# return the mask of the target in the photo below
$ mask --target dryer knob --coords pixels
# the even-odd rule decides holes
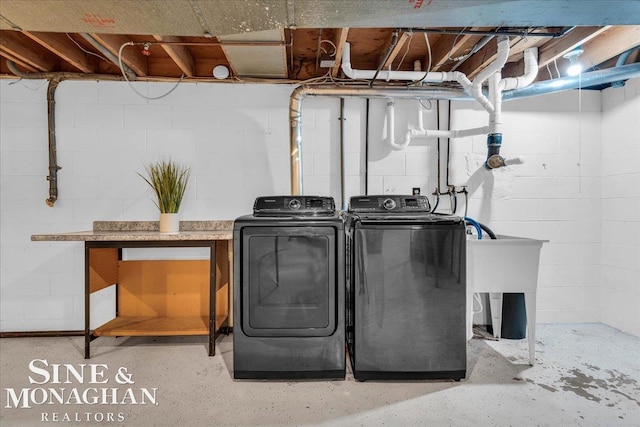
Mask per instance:
[[[292,199],[289,203],[289,208],[293,210],[298,210],[301,206],[301,202],[297,199]]]
[[[391,210],[395,208],[396,207],[396,203],[393,199],[389,198],[385,200],[384,199],[382,206],[387,210]]]

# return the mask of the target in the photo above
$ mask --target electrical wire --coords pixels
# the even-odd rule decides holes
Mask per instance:
[[[432,63],[432,53],[430,44],[427,33],[425,33],[425,40],[427,48],[429,60],[427,68],[426,72],[427,71],[428,73],[431,69]]]
[[[106,58],[100,55],[85,49],[75,40],[71,37],[69,33],[65,33],[70,40],[82,51],[87,54],[92,55],[101,59],[107,62],[109,62],[110,61]]]
[[[448,59],[455,62],[459,58],[452,58],[451,55],[453,52],[455,45],[456,44],[459,37],[461,35],[464,33],[467,27],[464,27],[455,37],[449,52]]]
[[[8,85],[20,84],[22,86],[32,91],[37,91],[48,82],[45,80],[38,86],[34,88],[32,88],[25,84],[22,77],[21,76],[18,80],[10,82]]]
[[[335,56],[337,52],[337,48],[335,44],[331,41],[326,39],[321,39],[319,45],[320,45],[320,49],[326,53],[329,53],[323,48],[322,47],[322,43],[326,43],[330,44],[333,48],[333,53],[329,54],[331,57],[335,57]]]
[[[416,84],[424,80],[427,76],[430,71],[432,64],[432,58],[431,47],[429,42],[428,35],[427,33],[424,33],[425,40],[428,52],[428,57],[429,59],[427,68],[422,78],[403,84],[406,86],[411,86]]]
[[[560,72],[558,68],[557,61],[557,59],[554,59],[554,64],[557,74],[558,78],[562,77],[561,76]]]
[[[414,34],[412,32],[409,37],[405,51],[396,69],[396,70],[400,70],[400,68],[409,50],[413,37]]]
[[[118,53],[118,64],[121,70],[122,75],[129,86],[136,94],[144,99],[149,100],[157,100],[165,97],[172,93],[184,79],[184,73],[176,83],[170,90],[163,94],[159,96],[155,97],[149,97],[139,92],[131,83],[124,70],[122,59],[122,52],[125,46],[133,46],[133,42],[126,42],[120,46]]]
[[[430,111],[432,108],[432,103],[430,99],[426,101],[430,104],[429,105],[428,107],[423,104],[422,99],[418,99],[418,101],[423,108],[428,111]]]

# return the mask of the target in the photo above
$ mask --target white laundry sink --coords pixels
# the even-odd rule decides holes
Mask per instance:
[[[497,239],[467,240],[466,260],[467,272],[467,338],[472,336],[473,306],[473,293],[477,292],[481,293],[485,292],[490,294],[490,299],[494,336],[499,338],[501,329],[502,293],[524,293],[527,319],[527,333],[529,341],[530,363],[534,365],[535,343],[535,321],[536,299],[540,252],[543,243],[549,241],[511,236],[499,235]]]

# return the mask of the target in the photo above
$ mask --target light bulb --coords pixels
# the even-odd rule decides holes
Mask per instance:
[[[572,64],[568,67],[567,72],[569,76],[575,76],[579,75],[582,71],[582,66],[578,63],[577,62]]]
[[[570,61],[570,65],[567,70],[567,74],[570,76],[575,76],[579,75],[582,71],[582,67],[577,58],[584,52],[583,47],[579,46],[562,56]]]

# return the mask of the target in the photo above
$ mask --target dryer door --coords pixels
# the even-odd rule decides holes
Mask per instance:
[[[326,226],[303,226],[273,226],[245,227],[242,231],[241,310],[243,332],[248,336],[331,336],[336,328],[336,287],[337,283],[336,252],[336,228]]]

